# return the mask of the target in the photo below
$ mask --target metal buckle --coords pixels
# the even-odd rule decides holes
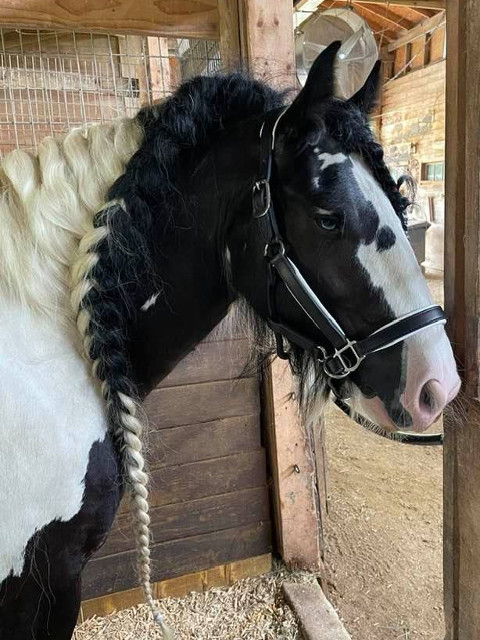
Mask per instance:
[[[359,367],[365,356],[359,355],[354,347],[357,341],[348,341],[345,346],[338,350],[336,349],[334,354],[326,359],[323,363],[324,372],[330,377],[336,379],[341,379],[346,377],[353,372]],[[329,364],[333,361],[338,361],[341,366],[341,372],[335,372],[329,369]],[[353,356],[352,361],[349,356]]]
[[[271,198],[270,185],[268,179],[262,179],[255,183],[252,191],[253,209],[253,217],[257,219],[266,215],[271,205]]]
[[[284,244],[282,240],[275,240],[270,242],[265,245],[264,252],[264,258],[268,259],[271,263],[275,257],[280,256],[285,256],[285,248]],[[278,250],[271,252],[272,248]]]

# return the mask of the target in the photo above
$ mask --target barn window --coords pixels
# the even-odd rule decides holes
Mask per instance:
[[[444,162],[429,162],[422,164],[422,180],[427,181],[444,181]]]

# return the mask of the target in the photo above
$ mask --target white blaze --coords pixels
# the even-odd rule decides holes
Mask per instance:
[[[370,244],[360,243],[357,252],[358,260],[367,273],[373,286],[379,288],[396,318],[432,305],[433,301],[426,281],[410,244],[403,230],[401,222],[389,200],[362,160],[358,156],[352,155],[353,173],[357,183],[366,200],[372,204],[379,218],[379,230],[386,225],[395,233],[395,243],[386,250],[378,251],[376,237]],[[405,340],[406,351],[405,388],[402,397],[402,404],[414,417],[414,427],[422,429],[429,425],[427,417],[422,417],[418,411],[420,393],[424,385],[431,380],[437,380],[445,391],[445,397],[451,399],[452,392],[457,386],[459,381],[451,348],[443,326],[438,325],[427,329]],[[364,409],[373,409],[378,399],[371,401],[361,400]]]
[[[378,252],[376,240],[367,245],[361,242],[357,252],[357,256],[361,264],[368,274],[373,285],[381,289],[388,303],[397,318],[411,311],[431,305],[433,301],[427,284],[412,248],[402,228],[401,222],[389,200],[363,162],[358,156],[352,155],[353,171],[357,183],[366,200],[372,204],[379,218],[379,229],[386,225],[391,228],[395,235],[395,244],[387,250]]]

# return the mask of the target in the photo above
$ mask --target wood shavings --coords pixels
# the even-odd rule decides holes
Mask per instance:
[[[177,640],[300,640],[301,636],[294,615],[281,594],[281,586],[284,581],[310,582],[316,580],[316,575],[303,572],[289,572],[279,563],[273,571],[256,578],[249,578],[239,581],[229,588],[214,588],[205,593],[193,592],[184,598],[165,598],[160,601],[161,609],[169,626],[174,630]],[[97,617],[87,620],[77,627],[73,640],[160,640],[161,636],[151,617],[149,606],[141,605],[101,618]]]

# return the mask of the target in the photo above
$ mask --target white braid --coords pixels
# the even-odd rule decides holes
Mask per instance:
[[[164,624],[163,617],[153,596],[151,584],[150,539],[150,522],[148,498],[148,476],[145,470],[145,461],[142,454],[142,434],[145,426],[138,414],[136,400],[117,391],[118,406],[120,406],[118,431],[115,435],[122,438],[125,471],[131,491],[132,512],[135,520],[136,538],[138,556],[137,561],[139,579],[146,601],[151,608],[154,620],[160,626],[163,640],[174,640],[173,632]],[[79,244],[79,256],[72,268],[72,284],[71,303],[75,312],[86,358],[90,361],[90,349],[91,343],[90,328],[91,318],[89,312],[81,303],[96,284],[89,277],[92,270],[101,258],[94,250],[98,243],[108,236],[109,231],[107,226],[94,228],[92,223],[92,227]],[[107,402],[112,402],[111,394],[105,379],[101,385],[102,393]],[[96,379],[100,360],[91,362],[93,375]],[[124,207],[123,202],[114,201],[107,203],[108,207],[119,204]]]

